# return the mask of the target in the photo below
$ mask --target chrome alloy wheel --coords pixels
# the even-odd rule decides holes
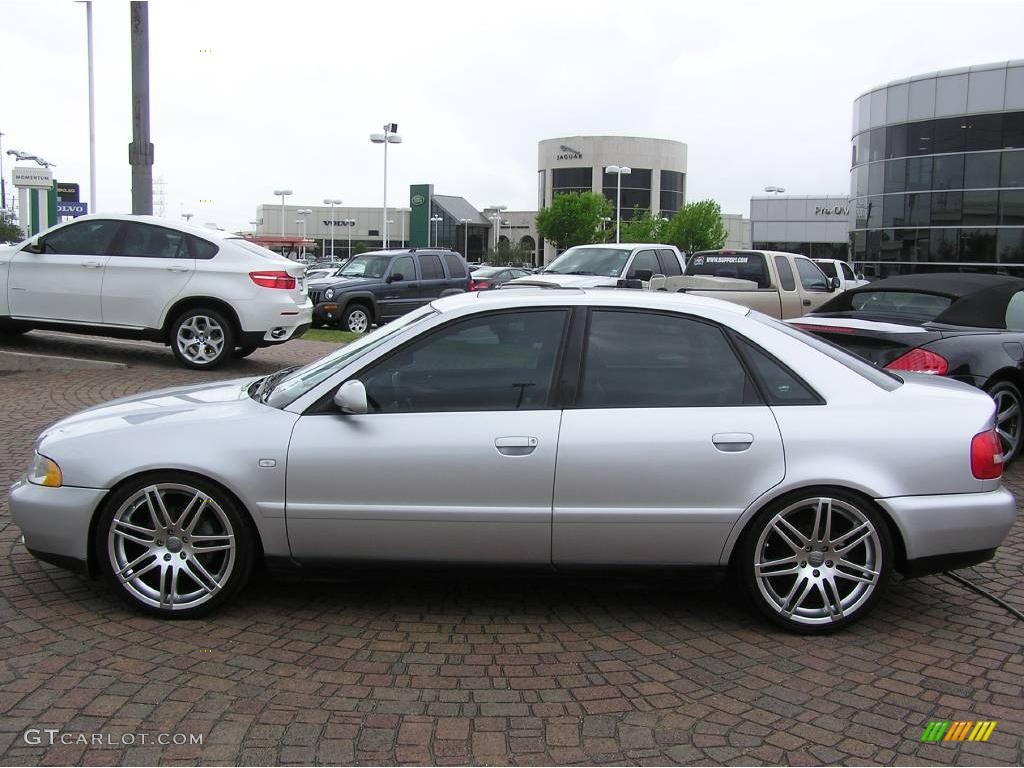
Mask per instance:
[[[200,365],[208,364],[218,359],[222,352],[225,344],[225,331],[218,320],[206,315],[193,315],[187,319],[179,326],[176,338],[176,344],[181,355],[189,362]]]
[[[1022,411],[1022,405],[1017,388],[998,388],[991,394],[996,406],[996,429],[1000,439],[1003,455],[1007,459],[1012,459],[1016,454],[1020,444],[1024,422]]]
[[[370,323],[368,313],[362,309],[353,309],[348,313],[346,322],[347,330],[354,333],[364,333],[368,330]]]
[[[882,570],[882,544],[874,523],[858,507],[839,499],[822,497],[802,500],[783,509],[770,519],[761,532],[754,549],[754,574],[759,591],[770,607],[782,618],[802,625],[822,625],[837,621],[853,614],[868,600],[877,588]]]
[[[231,576],[236,560],[236,540],[230,520],[221,507],[205,493],[188,485],[173,483],[162,483],[143,487],[122,504],[113,516],[107,538],[108,557],[114,577],[137,600],[146,605],[167,610],[181,610],[194,608],[208,601],[223,588]]]

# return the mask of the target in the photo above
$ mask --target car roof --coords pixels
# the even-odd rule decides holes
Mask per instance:
[[[187,223],[173,218],[149,215],[93,213],[77,217],[67,222],[63,222],[62,225],[95,219],[139,222],[182,231],[201,237],[214,240],[241,239],[241,236],[231,232]]]
[[[857,292],[884,291],[907,291],[933,293],[958,298],[994,287],[1013,285],[1020,289],[1024,289],[1024,279],[1009,276],[986,273],[923,273],[895,276],[876,281],[853,290]]]
[[[654,243],[592,243],[573,246],[575,248],[596,247],[612,249],[631,250],[638,248],[674,248],[674,246],[668,244]]]
[[[525,286],[482,292],[457,294],[434,301],[431,306],[440,312],[469,312],[506,307],[534,307],[576,305],[593,306],[605,306],[685,312],[696,309],[742,316],[749,314],[749,308],[734,303],[711,298],[669,292],[614,288],[576,288]]]

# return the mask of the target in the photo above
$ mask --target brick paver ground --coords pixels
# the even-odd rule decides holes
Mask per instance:
[[[506,572],[366,575],[339,582],[276,582],[259,577],[230,607],[205,621],[159,622],[131,612],[102,585],[35,561],[17,541],[4,494],[0,498],[0,764],[434,763],[449,764],[684,763],[1021,764],[1024,759],[1024,627],[1003,610],[940,576],[896,583],[871,617],[844,633],[811,639],[781,633],[752,616],[732,593],[691,590],[668,578],[595,579]],[[6,485],[25,469],[35,435],[49,423],[78,409],[125,394],[202,378],[177,367],[164,348],[32,333],[0,347],[128,361],[128,369],[0,375],[0,482]],[[995,561],[961,573],[1024,609],[1024,523],[1019,522]],[[331,346],[300,340],[235,363],[207,378],[253,375],[320,356]],[[989,743],[930,745],[918,739],[929,719],[998,720]],[[111,735],[112,745],[26,745],[23,733],[31,728]],[[203,746],[121,745],[122,734],[202,733]],[[1024,493],[1023,466],[1008,475],[1009,486]]]

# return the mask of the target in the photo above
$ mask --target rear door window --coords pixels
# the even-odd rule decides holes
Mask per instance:
[[[418,256],[420,267],[422,280],[443,280],[445,277],[440,259],[437,255],[431,254],[423,254]]]
[[[137,257],[161,259],[170,258],[192,258],[186,234],[162,227],[134,222],[126,222],[115,255],[126,257]]]
[[[449,253],[444,255],[444,261],[448,271],[449,275],[452,279],[460,279],[466,277],[466,269],[465,264],[461,258],[454,254]]]
[[[775,257],[775,263],[779,278],[780,283],[782,290],[789,291],[794,291],[796,287],[795,278],[787,257],[779,255]]]
[[[667,249],[659,249],[658,252],[659,261],[661,265],[661,272],[668,277],[682,275],[682,270],[679,265],[679,261],[674,252]]]
[[[722,277],[747,280],[755,282],[759,288],[770,288],[771,284],[764,255],[760,253],[713,253],[696,253],[687,265],[686,274]]]
[[[793,373],[772,356],[745,338],[735,335],[736,340],[753,373],[758,380],[770,405],[814,405],[823,404],[823,400]]]

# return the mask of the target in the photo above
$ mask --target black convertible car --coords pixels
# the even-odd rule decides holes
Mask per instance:
[[[1024,279],[990,274],[960,273],[933,273],[892,277],[847,291],[826,302],[812,314],[790,321],[794,326],[817,335],[886,369],[947,376],[977,386],[990,394],[997,404],[997,427],[1007,463],[1020,453],[1024,416]]]

